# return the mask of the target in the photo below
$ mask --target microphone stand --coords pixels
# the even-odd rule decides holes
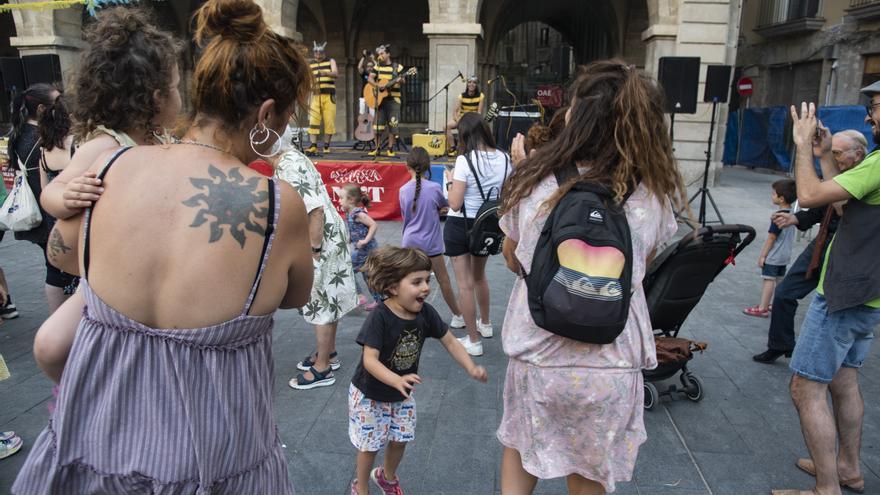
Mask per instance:
[[[434,100],[441,92],[444,93],[445,108],[443,125],[444,131],[449,121],[448,116],[449,111],[448,104],[448,93],[449,87],[455,80],[460,79],[461,75],[460,72],[449,81],[432,96],[429,98],[428,103]],[[444,156],[444,160],[448,160],[449,148],[449,144],[448,140],[444,139],[445,145]]]

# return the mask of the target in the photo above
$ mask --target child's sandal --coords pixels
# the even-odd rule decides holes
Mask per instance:
[[[747,315],[758,317],[767,318],[769,314],[769,310],[762,310],[758,305],[753,307],[744,308],[743,313]]]

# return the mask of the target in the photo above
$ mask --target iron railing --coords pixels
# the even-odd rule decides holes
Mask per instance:
[[[429,82],[428,73],[429,61],[427,57],[417,57],[406,55],[395,57],[394,61],[401,64],[406,69],[417,67],[418,74],[408,78],[402,89],[401,123],[428,123],[428,86]]]
[[[763,0],[761,5],[758,22],[758,26],[766,26],[788,22],[804,18],[814,18],[818,16],[821,4],[821,0]],[[853,2],[875,2],[879,0],[850,0]]]
[[[880,4],[880,0],[850,0],[850,9],[854,9],[864,7],[875,4]]]

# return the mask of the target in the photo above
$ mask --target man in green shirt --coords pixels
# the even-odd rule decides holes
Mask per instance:
[[[860,443],[864,406],[858,382],[858,371],[869,352],[874,333],[880,324],[880,234],[880,151],[875,150],[857,166],[843,173],[823,165],[824,181],[819,179],[813,167],[812,147],[819,133],[829,132],[819,125],[814,104],[802,103],[800,117],[792,105],[793,136],[796,147],[796,177],[798,198],[801,206],[812,208],[845,201],[841,223],[828,249],[816,294],[802,326],[790,365],[794,374],[790,386],[793,401],[797,409],[810,458],[797,460],[797,467],[816,476],[816,488],[810,491],[792,490],[773,491],[774,495],[839,495],[843,487],[859,492],[864,491],[864,479],[860,472]],[[880,81],[861,90],[869,99],[865,122],[871,126],[874,142],[880,146]],[[832,398],[833,414],[826,401],[829,390]]]

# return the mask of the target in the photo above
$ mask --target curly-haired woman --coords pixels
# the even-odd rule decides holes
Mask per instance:
[[[101,181],[87,171],[98,156],[109,150],[124,146],[155,144],[163,139],[164,129],[173,125],[181,109],[180,76],[178,65],[179,43],[168,33],[155,27],[152,17],[142,10],[128,9],[106,9],[84,34],[89,46],[82,56],[73,88],[73,118],[76,123],[75,131],[81,144],[69,165],[46,188],[40,198],[42,206],[56,218],[63,219],[79,213],[96,201],[102,192]]]
[[[61,268],[82,266],[81,296],[87,302],[65,367],[55,411],[34,445],[12,489],[15,494],[74,493],[250,493],[286,495],[293,492],[274,418],[272,333],[275,310],[304,305],[313,279],[304,202],[288,184],[262,176],[246,166],[260,156],[270,156],[298,103],[304,103],[310,88],[309,66],[292,40],[273,33],[263,19],[262,11],[252,0],[208,0],[195,13],[195,41],[202,49],[193,74],[193,121],[179,144],[127,147],[100,155],[87,169],[106,179],[106,189],[94,206],[77,219],[59,220],[54,230],[70,251],[52,259]]]
[[[632,235],[632,295],[626,327],[611,345],[593,345],[567,339],[536,326],[530,312],[525,281],[520,277],[512,290],[502,333],[503,348],[509,359],[503,397],[504,413],[497,435],[504,447],[501,474],[503,495],[530,494],[539,479],[565,477],[571,494],[592,495],[614,491],[616,481],[630,480],[640,444],[644,442],[642,369],[656,367],[653,331],[641,282],[652,253],[677,230],[672,204],[684,205],[684,187],[674,159],[662,107],[663,98],[656,81],[621,62],[607,61],[590,64],[571,86],[572,99],[565,127],[552,146],[544,147],[516,168],[504,190],[501,225],[507,235],[504,252],[509,267],[517,274],[528,273],[539,236],[552,207],[578,181],[598,181],[614,192],[619,202],[628,192],[632,193],[623,205]],[[559,185],[554,173],[576,165],[582,175]]]

